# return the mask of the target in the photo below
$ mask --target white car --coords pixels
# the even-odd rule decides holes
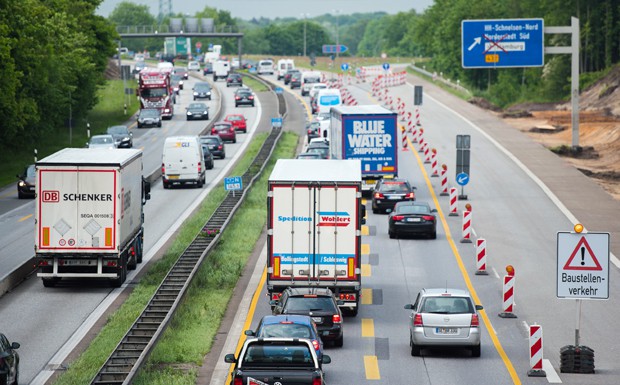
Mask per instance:
[[[94,148],[103,148],[114,149],[116,148],[115,141],[112,135],[107,134],[105,135],[96,135],[92,136],[89,142],[87,143],[87,147],[91,149]]]
[[[238,69],[240,66],[240,62],[238,58],[234,57],[231,61],[231,67],[234,69]]]
[[[187,66],[189,71],[199,71],[201,70],[201,66],[199,62],[197,61],[190,61],[189,63],[188,61],[188,66]]]
[[[308,95],[309,95],[311,99],[315,98],[317,94],[320,89],[326,89],[328,88],[327,84],[323,83],[315,83],[313,84],[312,84],[309,90]]]

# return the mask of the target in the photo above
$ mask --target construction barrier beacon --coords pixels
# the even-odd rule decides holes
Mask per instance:
[[[401,127],[402,141],[402,151],[406,151],[408,150],[407,145],[407,138],[406,131],[404,127],[405,126],[399,126]]]
[[[543,331],[541,326],[535,324],[529,326],[529,339],[530,361],[530,369],[528,372],[528,377],[546,377],[546,373],[543,369]]]
[[[486,270],[486,240],[483,238],[478,238],[476,241],[476,270],[475,275],[488,275],[488,272]]]
[[[465,210],[466,211],[463,211],[462,219],[463,217],[462,224],[462,238],[460,242],[463,243],[472,243],[471,230],[472,212],[469,210]]]
[[[449,216],[458,216],[457,205],[457,188],[451,186],[449,195],[450,205],[450,209]]]
[[[448,191],[447,176],[447,166],[444,164],[442,164],[441,175],[440,174],[441,185],[441,189],[440,196],[447,196],[449,195]]]
[[[503,312],[498,314],[500,318],[518,318],[514,313],[514,287],[515,277],[513,273],[511,273],[512,268],[513,267],[509,265],[506,269],[510,274],[504,276],[503,279],[502,306]]]

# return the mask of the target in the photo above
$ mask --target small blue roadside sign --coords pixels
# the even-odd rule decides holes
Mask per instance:
[[[248,71],[251,73],[256,73],[257,71],[258,70],[254,67],[250,67]]]
[[[274,88],[275,93],[278,94],[282,94],[283,92],[283,88],[279,87],[275,87],[277,88]]]
[[[343,63],[341,66],[341,70],[343,71],[347,71],[349,68],[349,64],[347,63]]]
[[[322,53],[343,53],[347,51],[348,47],[344,45],[323,45],[322,48]]]
[[[386,62],[387,63],[383,63],[382,66],[382,67],[385,71],[389,70],[390,66],[390,64]]]
[[[239,175],[234,177],[226,177],[224,180],[224,186],[226,191],[236,191],[244,189],[243,188],[242,183],[242,179]]]
[[[469,175],[466,173],[462,172],[457,175],[456,178],[457,183],[461,186],[464,186],[468,184],[469,180]]]
[[[495,20],[462,20],[462,68],[491,68],[538,67],[544,65],[544,19],[499,19]]]
[[[282,127],[282,125],[283,121],[281,117],[277,118],[271,118],[271,122],[272,128],[278,128]]]

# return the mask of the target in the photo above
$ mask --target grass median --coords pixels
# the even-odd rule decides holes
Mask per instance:
[[[164,334],[153,351],[146,365],[133,382],[136,385],[183,385],[195,384],[199,368],[205,355],[209,352],[235,286],[266,222],[267,213],[265,207],[268,177],[277,159],[294,157],[298,135],[288,132],[283,134],[267,167],[248,193],[247,197],[222,235],[218,244],[203,264],[191,284],[189,290]],[[221,182],[203,202],[198,212],[186,221],[172,245],[162,258],[150,269],[120,308],[110,316],[104,328],[77,360],[70,364],[68,370],[53,383],[59,385],[81,385],[89,383],[110,354],[144,308],[171,267],[226,196]],[[266,134],[259,134],[255,138],[246,153],[229,175],[240,175],[245,172],[266,138]]]

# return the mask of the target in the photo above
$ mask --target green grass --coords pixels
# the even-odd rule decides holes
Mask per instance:
[[[211,346],[235,285],[266,222],[266,183],[276,158],[293,158],[298,139],[296,134],[284,133],[268,166],[261,177],[249,192],[247,197],[227,229],[222,234],[219,243],[203,264],[194,279],[184,300],[163,336],[152,353],[147,364],[133,384],[139,385],[144,384],[195,384],[198,367]],[[201,204],[199,211],[182,226],[177,237],[161,259],[150,269],[118,311],[111,315],[103,329],[82,354],[54,384],[61,385],[82,385],[90,381],[148,302],[165,275],[181,253],[198,233],[225,196],[221,182]],[[230,175],[241,175],[248,167],[268,134],[260,134],[255,138],[245,154],[232,171]]]
[[[407,67],[407,72],[431,82],[436,86],[441,88],[446,91],[462,99],[467,101],[471,99],[472,95],[450,86],[441,81],[434,81],[431,76],[427,76],[417,71],[416,71],[409,67]]]
[[[74,121],[71,130],[67,127],[59,128],[56,132],[45,135],[40,141],[33,143],[31,147],[21,147],[6,151],[0,154],[0,163],[4,165],[0,173],[0,186],[4,186],[16,181],[16,174],[21,174],[25,166],[34,162],[34,150],[37,149],[39,160],[61,149],[68,147],[84,147],[87,141],[87,122],[90,122],[91,135],[102,133],[108,126],[122,124],[137,111],[139,107],[137,99],[134,95],[123,95],[123,80],[112,80],[107,82],[98,92],[98,98],[99,102],[89,114],[85,121]],[[135,87],[135,82],[130,80],[126,83],[128,87]],[[128,104],[127,115],[124,114],[124,104],[126,100]]]
[[[244,85],[249,87],[255,92],[260,92],[269,91],[269,87],[268,87],[263,83],[256,80],[248,76],[243,76],[243,81]],[[247,73],[247,70],[242,71]]]

